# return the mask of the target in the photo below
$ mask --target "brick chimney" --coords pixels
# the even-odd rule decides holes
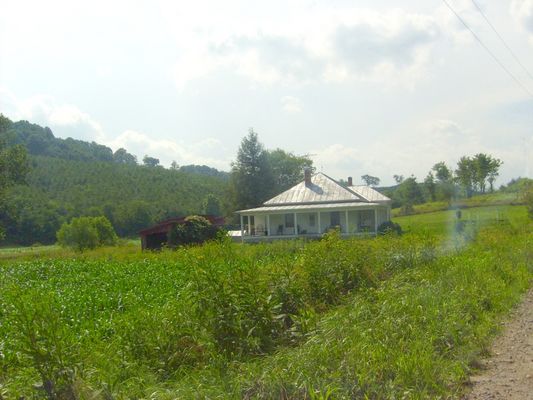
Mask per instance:
[[[304,168],[304,177],[306,187],[311,185],[311,169],[309,168]]]
[[[348,178],[348,186],[353,186],[353,181],[351,176],[349,177]]]

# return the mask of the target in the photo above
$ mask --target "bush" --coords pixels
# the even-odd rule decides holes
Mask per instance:
[[[178,245],[197,244],[202,243],[208,240],[216,238],[218,230],[218,228],[214,226],[204,217],[194,215],[186,218],[184,223],[175,225],[170,231],[168,235],[168,245],[171,247],[175,247]]]
[[[98,217],[85,217],[73,218],[70,223],[64,223],[57,233],[58,243],[63,246],[73,248],[80,251],[106,245],[115,245],[117,240],[117,236],[111,224],[107,218],[102,216]]]
[[[378,228],[378,233],[379,235],[383,235],[389,233],[395,233],[399,235],[403,234],[402,233],[402,229],[400,225],[391,221],[389,221],[382,223]]]

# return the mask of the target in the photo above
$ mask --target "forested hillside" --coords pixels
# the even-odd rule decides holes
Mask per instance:
[[[205,176],[157,167],[149,167],[100,162],[87,162],[66,160],[48,157],[30,156],[31,167],[27,179],[28,185],[15,186],[6,195],[7,208],[2,211],[1,217],[7,232],[7,238],[16,243],[29,244],[36,242],[45,243],[55,242],[55,233],[63,222],[67,221],[74,216],[87,215],[105,215],[112,223],[119,234],[124,236],[135,235],[137,231],[159,220],[172,216],[203,212],[202,208],[203,202],[209,193],[221,198],[227,184],[220,178]]]
[[[138,165],[135,157],[122,148],[113,153],[107,146],[71,139],[55,138],[51,130],[26,121],[12,122],[1,116],[4,123],[0,139],[9,146],[20,145],[27,147],[29,166],[26,183],[10,187],[6,190],[0,203],[0,225],[6,228],[6,242],[16,244],[51,243],[56,241],[56,233],[63,222],[69,221],[72,217],[86,215],[104,215],[109,219],[118,233],[123,236],[136,235],[137,231],[165,218],[203,212],[203,202],[209,194],[220,200],[225,196],[228,174],[206,166],[185,166],[166,169],[160,166]]]

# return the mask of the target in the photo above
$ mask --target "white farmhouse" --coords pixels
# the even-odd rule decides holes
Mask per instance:
[[[377,233],[377,229],[383,222],[390,221],[391,200],[377,191],[368,186],[353,186],[352,179],[348,177],[348,186],[344,187],[339,183],[323,173],[317,173],[312,176],[310,171],[306,169],[304,181],[271,199],[267,201],[260,207],[237,211],[240,215],[242,240],[247,242],[287,238],[306,237],[317,237],[333,228],[339,228],[343,236]]]

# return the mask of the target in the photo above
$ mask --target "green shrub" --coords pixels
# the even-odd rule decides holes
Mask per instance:
[[[168,235],[168,243],[169,247],[175,247],[179,245],[197,244],[202,243],[208,240],[216,238],[218,231],[217,227],[213,226],[206,218],[195,215],[186,217],[183,224],[177,224],[173,226]]]
[[[382,223],[378,228],[378,233],[379,235],[383,235],[389,233],[395,233],[399,235],[403,233],[400,225],[391,221],[389,221]]]
[[[73,248],[80,251],[106,245],[116,245],[117,237],[109,220],[102,216],[100,217],[85,217],[73,218],[70,223],[64,223],[57,233],[57,238],[60,245]]]

